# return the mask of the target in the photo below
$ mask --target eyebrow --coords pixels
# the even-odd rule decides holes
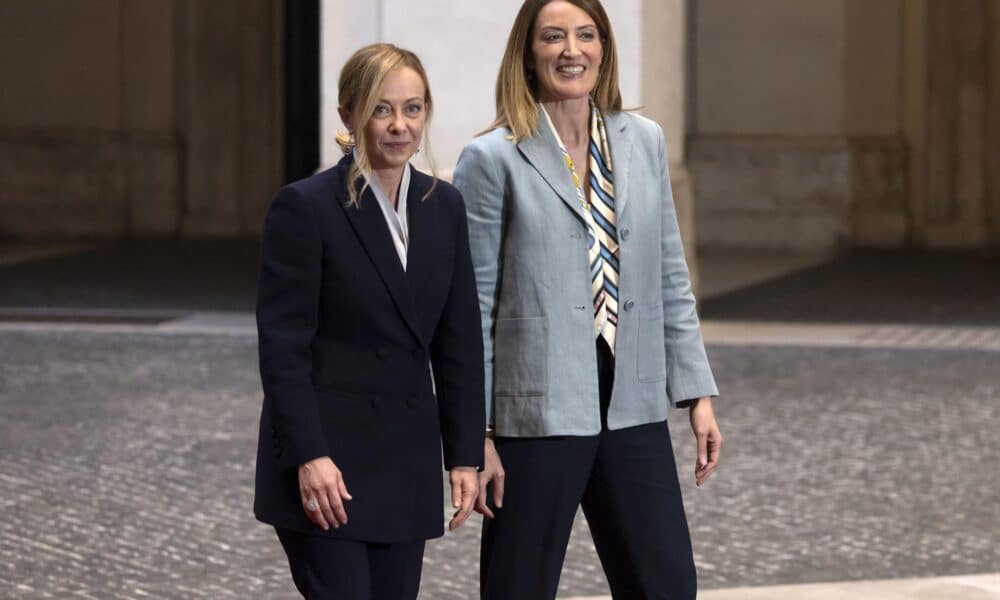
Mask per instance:
[[[539,31],[553,30],[563,32],[565,32],[565,28],[560,27],[558,26],[550,25],[548,26],[543,26]],[[576,29],[577,31],[585,29],[597,29],[597,26],[594,24],[585,24],[587,25],[578,26]]]
[[[412,97],[403,101],[404,104],[416,101],[424,102],[424,98],[418,97]],[[391,105],[393,103],[389,100],[385,99],[378,99],[377,103],[387,104]]]

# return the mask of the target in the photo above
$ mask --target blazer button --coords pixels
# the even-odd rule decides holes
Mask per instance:
[[[383,347],[380,347],[375,350],[376,357],[380,358],[384,358],[386,357],[388,353],[387,349]]]
[[[625,311],[631,311],[634,306],[634,303],[631,299],[624,304]]]
[[[630,230],[627,228],[623,229],[620,231],[622,241],[623,241],[627,240],[630,234]]]
[[[416,396],[415,395],[411,395],[407,400],[406,402],[408,407],[412,409],[416,406],[417,400]]]

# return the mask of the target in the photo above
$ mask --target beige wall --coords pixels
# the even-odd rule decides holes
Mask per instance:
[[[694,3],[695,132],[707,135],[832,135],[841,131],[844,82],[842,77],[844,30],[843,0],[701,0]]]
[[[700,0],[693,20],[695,63],[694,131],[690,139],[691,162],[698,193],[696,227],[701,245],[719,247],[763,247],[826,250],[852,245],[900,245],[906,236],[906,147],[898,135],[901,129],[900,17],[901,0],[816,0],[804,3],[798,0]]]
[[[278,0],[141,0],[0,0],[0,75],[4,80],[0,109],[0,236],[36,239],[133,235],[236,235],[256,232],[267,200],[279,181],[279,93]]]

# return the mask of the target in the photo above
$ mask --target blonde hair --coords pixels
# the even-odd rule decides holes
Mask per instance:
[[[536,134],[538,127],[538,108],[539,91],[533,75],[528,70],[535,22],[542,8],[552,0],[525,0],[515,19],[500,67],[496,85],[496,118],[489,128],[482,133],[505,127],[511,131],[515,142]],[[595,23],[602,42],[603,54],[597,81],[592,94],[595,105],[603,112],[617,112],[622,110],[622,100],[619,85],[618,53],[610,21],[599,0],[566,0],[588,14]]]
[[[349,206],[358,206],[361,195],[368,186],[367,180],[359,192],[355,185],[364,172],[371,172],[370,152],[363,133],[375,109],[386,78],[390,73],[402,68],[410,68],[420,76],[425,88],[424,100],[426,115],[424,130],[424,144],[433,179],[432,185],[422,199],[426,199],[437,184],[438,174],[430,146],[429,128],[433,109],[432,97],[426,72],[419,58],[412,52],[387,43],[376,43],[359,49],[347,61],[341,71],[338,86],[340,107],[347,111],[352,117],[355,133],[338,133],[335,140],[345,154],[356,151],[356,158],[348,172]]]

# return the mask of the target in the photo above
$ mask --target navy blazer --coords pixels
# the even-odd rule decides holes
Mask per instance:
[[[408,195],[409,240],[406,272],[401,265],[382,213],[370,188],[364,191],[358,207],[348,206],[347,173],[353,157],[347,155],[337,166],[280,189],[264,221],[257,306],[260,370],[264,394],[259,436],[254,508],[257,519],[285,528],[345,539],[390,543],[426,539],[443,535],[442,447],[445,468],[482,465],[484,410],[483,352],[476,287],[471,262],[464,202],[456,189],[441,180],[425,200],[433,178],[413,170]],[[297,465],[328,455],[341,470],[353,500],[346,503],[348,525],[324,533],[304,515],[298,486]]]

